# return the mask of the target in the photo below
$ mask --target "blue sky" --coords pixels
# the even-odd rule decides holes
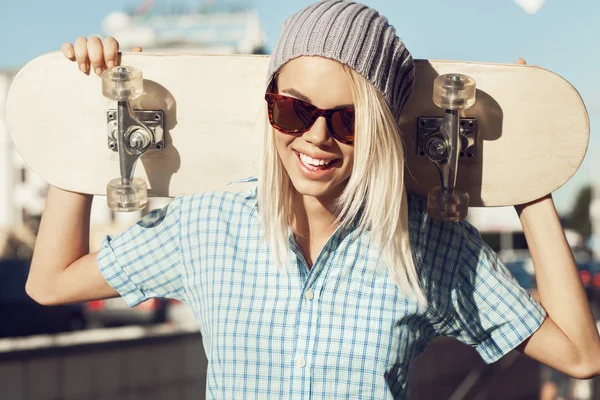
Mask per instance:
[[[600,37],[600,2],[592,0],[548,0],[537,14],[528,14],[510,0],[362,0],[367,4],[375,8],[388,17],[415,58],[447,59],[492,62],[513,62],[519,57],[560,74],[577,88],[587,106],[592,126],[592,139],[584,165],[572,180],[556,192],[555,197],[559,211],[567,211],[578,188],[592,179],[592,167],[600,171],[600,133],[596,127],[600,118],[600,55],[597,44]],[[109,12],[139,5],[142,0],[110,0],[92,1],[72,0],[0,0],[0,68],[17,68],[31,59],[46,52],[57,50],[64,41],[73,41],[78,35],[102,34],[101,21]],[[274,45],[282,22],[288,15],[312,2],[311,0],[253,0],[244,2],[254,5],[259,14],[268,37],[268,50]],[[162,0],[174,4],[174,0]]]

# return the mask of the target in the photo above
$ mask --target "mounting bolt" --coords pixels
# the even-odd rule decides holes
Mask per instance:
[[[432,155],[440,156],[444,155],[447,149],[447,147],[445,141],[440,138],[434,138],[429,142],[428,147],[428,152]]]
[[[147,147],[150,143],[150,139],[148,133],[141,129],[142,128],[138,128],[132,132],[129,137],[129,146],[135,149],[142,150]]]

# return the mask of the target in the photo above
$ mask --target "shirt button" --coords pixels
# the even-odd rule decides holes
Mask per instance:
[[[303,356],[302,358],[301,356],[296,358],[296,365],[301,368],[305,366],[306,365],[306,361]]]
[[[314,298],[314,294],[312,290],[311,291],[310,289],[305,292],[305,298],[308,300],[312,300]]]

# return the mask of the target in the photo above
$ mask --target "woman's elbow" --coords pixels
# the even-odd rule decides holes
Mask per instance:
[[[595,378],[600,376],[600,357],[593,357],[595,358],[590,358],[574,366],[567,371],[566,370],[567,374],[573,378],[582,380]]]
[[[48,290],[50,285],[46,284],[42,285],[38,283],[30,277],[26,280],[25,291],[29,297],[36,302],[41,305],[47,306],[56,305],[56,304]]]

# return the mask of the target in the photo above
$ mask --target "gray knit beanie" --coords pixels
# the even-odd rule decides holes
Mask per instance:
[[[346,0],[324,0],[313,4],[289,17],[284,23],[278,42],[272,54],[268,71],[269,80],[286,62],[301,56],[319,56],[335,60],[350,67],[366,78],[381,92],[394,115],[398,118],[404,105],[412,92],[414,83],[414,63],[412,57],[386,18],[373,9],[362,4]]]

